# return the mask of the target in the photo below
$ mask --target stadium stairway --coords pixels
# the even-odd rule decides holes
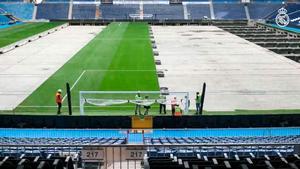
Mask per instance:
[[[300,37],[298,36],[291,36],[288,32],[280,31],[276,30],[275,28],[271,28],[260,24],[257,24],[253,26],[220,26],[218,27],[222,29],[234,34],[238,36],[254,43],[261,46],[278,54],[280,54],[288,58],[297,62],[300,62]]]

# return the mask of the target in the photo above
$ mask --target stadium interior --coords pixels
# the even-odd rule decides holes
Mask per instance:
[[[253,169],[300,169],[300,0],[0,0],[0,169]]]

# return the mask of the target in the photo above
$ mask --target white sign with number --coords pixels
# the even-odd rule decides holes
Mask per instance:
[[[104,151],[100,149],[83,149],[82,152],[82,160],[88,161],[92,160],[95,161],[99,161],[104,159]]]
[[[146,150],[144,149],[127,149],[126,152],[127,152],[126,157],[127,160],[142,160],[145,154],[146,154]]]

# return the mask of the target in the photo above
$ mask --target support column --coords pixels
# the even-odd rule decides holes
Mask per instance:
[[[244,7],[247,20],[249,21],[250,19],[249,9],[247,4],[245,4]]]
[[[186,4],[183,4],[184,20],[185,18],[185,20],[189,19],[189,14],[188,13]]]
[[[37,5],[34,5],[33,11],[32,20],[36,20],[37,10]]]
[[[70,0],[69,6],[68,19],[72,19],[73,3],[73,0]]]
[[[210,7],[210,11],[211,19],[215,19],[215,15],[214,11],[213,4],[212,0],[210,0],[209,7]]]

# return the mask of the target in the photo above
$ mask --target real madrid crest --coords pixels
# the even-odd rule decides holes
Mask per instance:
[[[282,7],[282,9],[281,7],[278,11],[278,13],[275,19],[276,24],[281,27],[284,27],[288,25],[290,21],[290,19],[287,13],[287,10],[286,9]]]

